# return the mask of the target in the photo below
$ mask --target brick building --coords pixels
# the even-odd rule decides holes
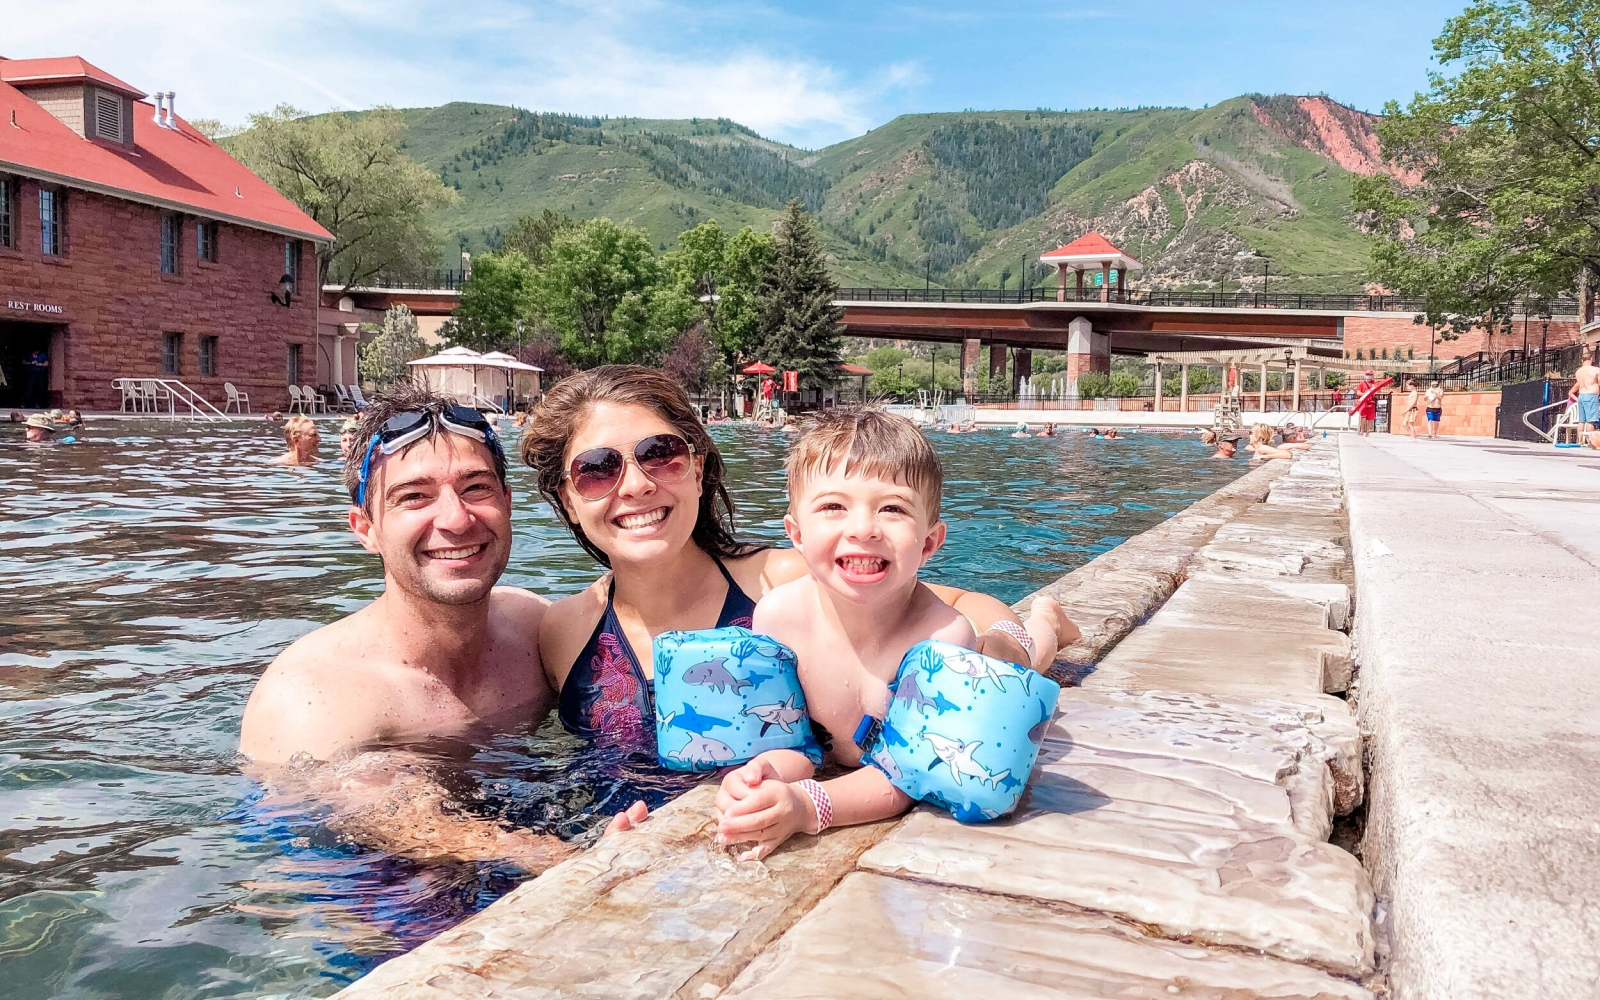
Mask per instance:
[[[249,394],[255,411],[286,406],[288,382],[316,382],[317,249],[333,237],[283,196],[176,115],[159,93],[154,104],[136,89],[77,57],[0,60],[0,375],[0,409],[20,405],[27,380],[26,357],[39,349],[49,352],[48,404],[114,410],[122,400],[111,380],[119,377],[176,378],[221,408],[226,381]]]

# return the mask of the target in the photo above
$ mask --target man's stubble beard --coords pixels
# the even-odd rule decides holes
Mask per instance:
[[[407,573],[395,573],[389,559],[380,556],[386,575],[399,589],[433,604],[455,607],[463,607],[484,602],[488,599],[509,564],[510,546],[506,546],[488,579],[468,580],[454,580],[444,585],[430,579],[423,570],[419,560],[410,560]]]

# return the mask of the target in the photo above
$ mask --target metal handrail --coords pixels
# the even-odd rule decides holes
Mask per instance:
[[[176,402],[181,399],[190,409],[189,417],[203,419],[209,421],[226,420],[227,416],[196,391],[179,380],[173,379],[146,377],[121,377],[112,380],[113,386],[121,390],[124,383],[144,384],[151,383],[164,390],[169,412],[169,419],[176,419]],[[161,398],[158,393],[150,400],[158,406]]]
[[[1560,417],[1548,432],[1534,425],[1528,418],[1538,413],[1558,407],[1572,407],[1573,401],[1568,397],[1563,397],[1556,402],[1544,405],[1525,412],[1521,416],[1522,422],[1532,431],[1548,443],[1554,443],[1564,425]]]

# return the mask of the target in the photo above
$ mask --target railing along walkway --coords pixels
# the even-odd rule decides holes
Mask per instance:
[[[196,391],[179,380],[162,378],[116,378],[111,383],[124,394],[122,407],[125,412],[132,402],[136,412],[159,413],[162,402],[166,403],[168,419],[176,419],[179,414],[177,406],[180,402],[189,407],[185,417],[210,421],[226,420],[226,415]]]

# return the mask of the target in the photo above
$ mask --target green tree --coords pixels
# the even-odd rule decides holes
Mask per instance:
[[[1138,395],[1141,387],[1141,380],[1138,375],[1130,371],[1115,371],[1110,374],[1108,382],[1108,395],[1113,397],[1126,398]]]
[[[782,370],[798,370],[802,383],[815,387],[828,386],[837,380],[842,344],[841,322],[843,309],[835,304],[838,288],[830,276],[813,222],[797,201],[791,200],[784,215],[778,221],[772,262],[761,283],[757,296],[759,307],[759,340],[754,353],[763,361]]]
[[[1087,399],[1096,399],[1109,397],[1115,394],[1111,390],[1111,376],[1107,373],[1095,371],[1081,372],[1076,381],[1076,385],[1078,396]]]
[[[404,304],[390,307],[386,312],[381,324],[361,324],[361,332],[375,334],[372,339],[358,347],[358,369],[362,377],[381,385],[392,383],[408,376],[407,362],[428,355],[428,346],[421,336],[414,316]]]
[[[675,282],[702,307],[700,311],[711,341],[730,364],[749,352],[753,345],[760,325],[756,292],[773,258],[774,240],[770,233],[757,233],[748,226],[729,236],[714,219],[679,234],[678,248],[666,254],[662,263]]]
[[[1600,3],[1595,0],[1480,0],[1449,21],[1433,44],[1438,63],[1457,68],[1455,75],[1431,74],[1430,89],[1403,109],[1391,101],[1378,130],[1384,153],[1398,168],[1399,178],[1381,175],[1357,181],[1356,205],[1371,212],[1384,239],[1374,250],[1372,275],[1389,286],[1426,300],[1426,318],[1447,340],[1484,321],[1506,326],[1514,299],[1550,300],[1572,288],[1580,273],[1593,274],[1600,263]]]
[[[516,343],[516,322],[528,314],[536,271],[523,254],[515,250],[481,254],[473,258],[471,273],[462,286],[458,305],[440,332],[451,344],[468,347],[481,352],[503,349]]]
[[[413,278],[438,262],[441,241],[427,219],[435,209],[454,203],[459,197],[431,169],[399,152],[407,128],[399,112],[383,108],[357,115],[337,113],[309,117],[285,104],[270,113],[250,115],[249,129],[224,141],[227,150],[328,230],[336,239],[319,249],[319,283],[341,284],[347,289],[380,273]]]
[[[663,281],[662,265],[646,233],[599,217],[562,230],[551,239],[531,287],[531,309],[559,333],[562,353],[578,367],[627,362],[654,364],[672,339],[695,321],[698,304],[688,290]]]
[[[575,220],[546,208],[540,214],[523,216],[502,236],[501,250],[521,252],[532,264],[538,265],[542,260],[546,249],[557,234],[576,225]]]

